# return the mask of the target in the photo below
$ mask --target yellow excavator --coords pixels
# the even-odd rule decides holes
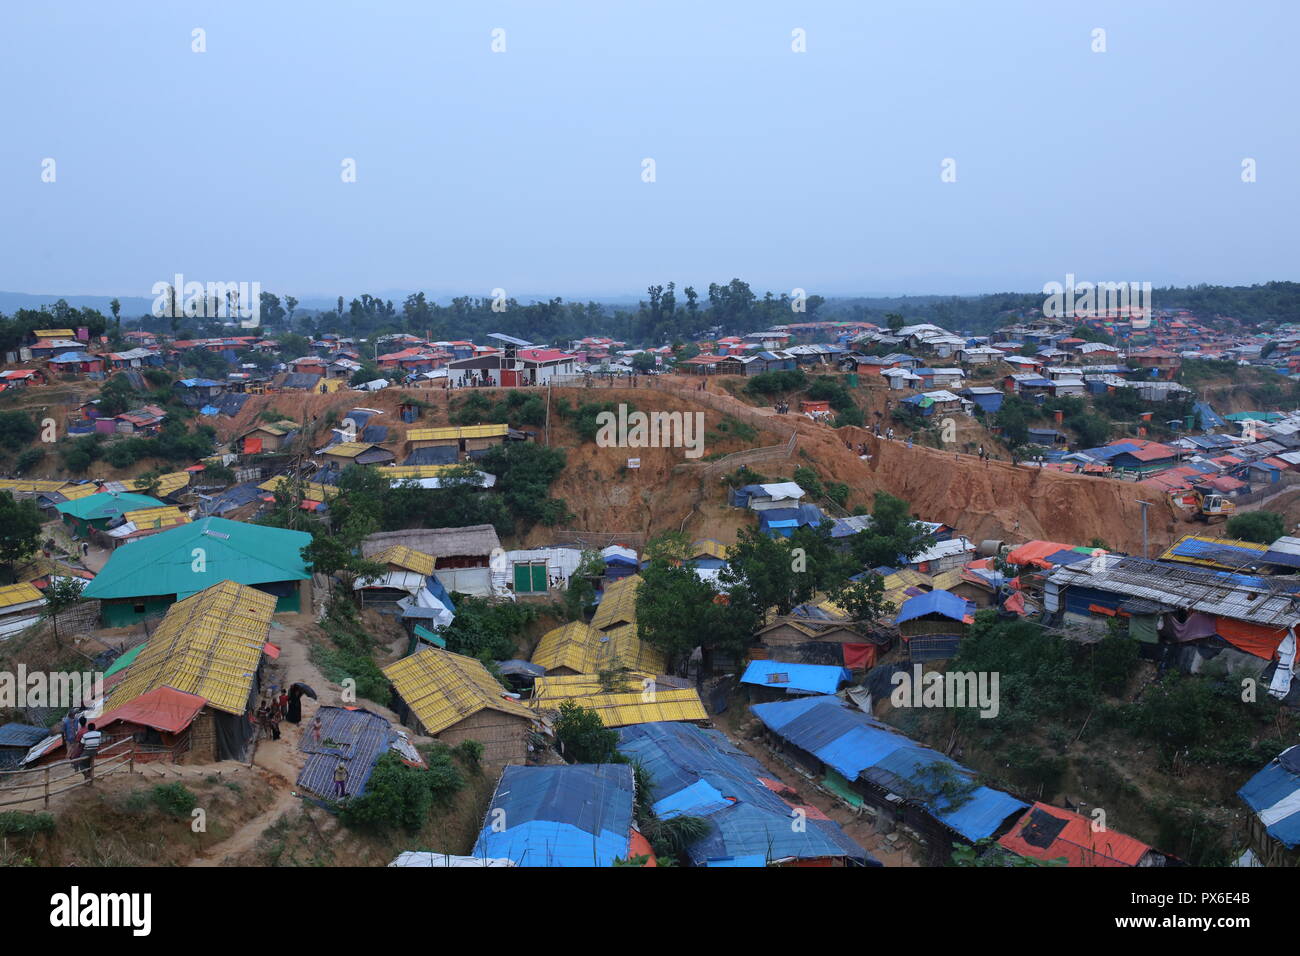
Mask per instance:
[[[1235,504],[1220,494],[1196,491],[1196,518],[1209,524],[1224,521],[1235,513]]]

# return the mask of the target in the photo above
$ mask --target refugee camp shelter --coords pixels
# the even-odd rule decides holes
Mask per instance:
[[[979,784],[976,775],[941,753],[916,742],[864,712],[831,696],[812,696],[799,699],[753,705],[751,711],[764,725],[769,743],[850,803],[867,807],[878,817],[904,824],[921,838],[934,865],[949,863],[954,843],[972,843],[1003,834],[1028,806],[1006,793]]]
[[[45,598],[42,592],[30,582],[22,582],[10,585],[0,586],[0,639],[18,632],[36,623],[45,605]]]
[[[739,681],[751,688],[751,700],[770,700],[812,694],[835,694],[841,685],[852,680],[848,668],[825,665],[807,664],[768,660],[754,660],[749,663]]]
[[[21,762],[31,748],[52,735],[48,728],[16,722],[11,722],[0,727],[0,770],[14,769]]]
[[[1165,856],[1141,841],[1108,828],[1094,829],[1094,821],[1075,812],[1036,801],[1011,830],[998,839],[998,845],[1023,857],[1045,861],[1060,860],[1070,867],[1141,867],[1164,866],[1167,861]]]
[[[135,739],[133,760],[137,763],[167,760],[174,762],[190,751],[192,740],[190,729],[208,702],[203,697],[160,685],[118,707],[106,711],[95,719],[96,726],[103,734],[105,747],[127,739]]]
[[[410,429],[407,434],[408,449],[413,452],[418,449],[440,447],[454,449],[461,453],[484,450],[504,443],[508,434],[508,423],[461,426],[447,426]]]
[[[616,859],[628,859],[632,836],[635,785],[631,765],[610,763],[600,765],[506,766],[489,806],[485,822],[472,852],[475,857],[511,859],[519,867],[610,867]]]
[[[951,592],[936,590],[910,598],[902,604],[894,619],[911,661],[924,661],[945,659],[954,655],[967,626],[974,621],[974,606]]]
[[[335,792],[334,772],[340,762],[348,769],[343,793],[346,799],[364,796],[369,778],[379,758],[388,751],[394,735],[388,720],[365,709],[322,705],[315,713],[322,723],[320,741],[316,741],[314,733],[303,732],[299,750],[309,755],[296,781],[297,788],[319,798],[333,801],[339,799]]]
[[[311,574],[300,552],[312,540],[308,533],[237,522],[215,517],[207,517],[154,534],[114,551],[102,570],[86,588],[82,597],[101,600],[101,617],[106,627],[130,626],[145,617],[165,612],[173,603],[226,580],[261,590],[275,598],[275,612],[292,612],[311,607]]]
[[[602,681],[598,675],[565,675],[536,678],[529,704],[541,717],[554,718],[564,700],[571,701],[596,712],[606,727],[620,727],[633,724],[661,721],[706,721],[708,715],[697,690],[685,682],[668,677],[630,671],[620,679]]]
[[[395,545],[402,545],[410,549],[433,557],[436,575],[448,590],[478,596],[491,596],[493,592],[490,562],[494,552],[500,551],[500,542],[495,529],[490,523],[457,528],[413,529],[373,533],[362,542],[362,553],[367,559]]]
[[[122,679],[110,692],[104,708],[110,713],[161,687],[201,697],[206,703],[190,728],[189,750],[204,759],[242,759],[253,728],[246,714],[254,707],[260,684],[259,670],[276,606],[275,597],[227,579],[172,605]]]
[[[621,667],[648,673],[661,673],[665,668],[665,658],[660,651],[639,639],[635,623],[616,623],[606,632],[579,621],[555,628],[543,635],[533,653],[532,662],[546,668],[547,675],[590,674]]]
[[[144,495],[127,493],[97,493],[62,502],[55,506],[65,524],[79,537],[86,537],[93,530],[105,530],[111,522],[120,520],[127,512],[161,507],[165,504],[156,498]]]
[[[721,732],[683,723],[645,723],[623,728],[619,734],[619,751],[648,772],[653,811],[663,821],[686,815],[704,818],[710,827],[707,833],[687,847],[687,855],[696,866],[804,866],[881,865],[817,808],[800,803],[796,792],[773,779],[759,762],[742,751]],[[791,826],[797,811],[802,811],[802,827]]]
[[[1289,747],[1255,775],[1237,793],[1252,811],[1249,828],[1249,845],[1264,867],[1300,866],[1300,745]]]
[[[489,763],[524,763],[529,753],[528,738],[535,722],[534,713],[505,691],[479,660],[430,646],[382,669],[394,688],[393,710],[403,722],[419,733],[435,737],[452,745],[471,738],[484,745],[483,760]]]

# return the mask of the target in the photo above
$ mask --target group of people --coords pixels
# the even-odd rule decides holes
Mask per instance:
[[[299,723],[301,719],[301,700],[302,692],[298,684],[288,688],[278,688],[272,686],[270,693],[263,696],[255,712],[255,718],[261,739],[279,740],[281,736],[280,726],[281,722]]]
[[[789,403],[784,401],[775,404],[774,409],[776,414],[788,414],[789,410]]]
[[[88,779],[92,776],[94,760],[102,744],[103,738],[102,732],[97,729],[95,723],[90,721],[84,716],[78,717],[75,710],[69,710],[61,722],[61,732],[69,760],[74,761],[74,767]]]

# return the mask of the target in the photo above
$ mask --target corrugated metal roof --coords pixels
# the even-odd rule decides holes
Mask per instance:
[[[306,579],[310,576],[300,551],[312,541],[308,533],[243,523],[208,516],[199,521],[162,531],[114,551],[105,567],[86,588],[85,598],[106,599],[175,594],[183,598],[226,580],[248,585]],[[203,562],[199,563],[194,549],[200,549]]]
[[[171,606],[121,682],[112,690],[105,709],[115,709],[158,687],[168,687],[205,698],[215,708],[234,715],[244,714],[274,613],[276,598],[232,581],[224,581]],[[143,546],[135,543],[128,550]]]
[[[1183,563],[1166,562],[1133,557],[1104,556],[1098,560],[1057,568],[1049,573],[1049,582],[1059,587],[1079,586],[1131,597],[1137,597],[1174,607],[1261,624],[1280,629],[1300,623],[1300,602],[1296,596],[1300,583],[1294,578],[1230,573]]]

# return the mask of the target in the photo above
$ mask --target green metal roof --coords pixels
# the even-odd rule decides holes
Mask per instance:
[[[164,506],[164,502],[150,496],[131,493],[110,493],[102,492],[58,504],[56,508],[62,514],[67,514],[84,521],[117,517],[128,511]]]
[[[119,656],[108,669],[104,670],[103,677],[106,678],[131,665],[139,654],[147,644],[148,642],[140,644]]]
[[[209,517],[140,539],[115,551],[104,568],[82,593],[87,599],[110,599],[175,594],[179,600],[228,579],[249,586],[311,577],[300,551],[311,541],[311,534]]]

